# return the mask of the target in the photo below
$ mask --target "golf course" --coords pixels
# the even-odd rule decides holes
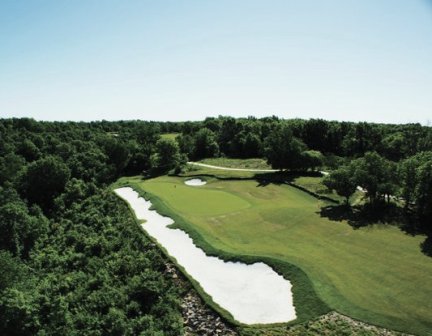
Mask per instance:
[[[268,258],[297,267],[307,275],[317,296],[332,310],[366,322],[391,329],[427,336],[432,329],[432,266],[428,257],[421,253],[419,246],[425,237],[407,235],[396,227],[378,223],[355,229],[342,220],[334,221],[320,215],[320,211],[325,203],[303,191],[286,184],[263,183],[257,180],[221,180],[206,176],[207,184],[199,186],[185,185],[185,177],[162,176],[146,180],[135,178],[122,179],[122,184],[128,184],[147,198],[151,198],[156,209],[177,220],[174,225],[190,234],[196,245],[213,254],[247,256],[257,260]],[[303,300],[294,298],[296,310]]]

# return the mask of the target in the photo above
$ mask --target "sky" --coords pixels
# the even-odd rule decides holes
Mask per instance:
[[[0,0],[0,118],[31,117],[40,120],[128,120],[133,119],[171,121],[198,120],[219,115],[294,118],[398,123],[419,122],[428,126],[432,121],[432,1],[427,0],[134,0]]]

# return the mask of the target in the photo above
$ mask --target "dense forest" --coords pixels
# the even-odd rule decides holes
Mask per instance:
[[[324,183],[346,199],[349,208],[349,198],[359,186],[365,190],[368,200],[364,205],[365,209],[392,211],[396,208],[402,217],[407,218],[413,231],[430,234],[432,219],[432,128],[417,124],[397,125],[341,122],[320,120],[281,120],[275,117],[235,119],[230,117],[219,117],[197,122],[146,122],[142,121],[96,122],[39,122],[32,119],[0,119],[0,224],[2,234],[0,238],[0,335],[51,335],[66,334],[117,335],[178,335],[182,333],[182,322],[179,305],[179,290],[164,274],[164,259],[141,232],[123,203],[119,202],[108,187],[122,175],[150,175],[181,171],[188,160],[222,156],[238,158],[265,158],[273,167],[290,172],[329,170]],[[165,133],[180,133],[175,139],[160,137]]]

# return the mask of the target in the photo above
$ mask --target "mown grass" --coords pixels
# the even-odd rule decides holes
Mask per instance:
[[[160,214],[171,217],[175,222],[173,228],[179,227],[187,232],[198,246],[205,250],[208,255],[217,256],[227,261],[241,261],[248,264],[261,261],[267,263],[277,272],[290,280],[293,285],[293,297],[296,308],[297,319],[289,323],[289,325],[300,322],[304,322],[326,313],[329,312],[328,306],[316,295],[311,282],[305,273],[296,266],[272,257],[235,254],[216,248],[208,243],[199,232],[184,219],[177,211],[173,211],[162,199],[149,191],[146,184],[143,185],[143,180],[139,178],[122,178],[112,188],[130,185],[144,197],[151,200],[153,206]],[[212,301],[211,297],[203,291],[199,284],[187,274],[180,264],[180,270],[190,279],[192,284],[206,302],[222,315],[228,322],[240,325],[229,313]],[[219,213],[224,203],[219,196],[214,196],[211,200],[217,202],[213,207],[207,207],[206,213]],[[182,189],[182,192],[195,189],[184,185],[183,180],[179,183],[168,187],[173,187],[172,193],[176,193],[177,188]],[[256,325],[254,328],[261,330],[267,330],[279,324],[272,325]],[[245,206],[241,203],[237,203],[237,209],[231,209],[235,211]],[[195,210],[198,205],[195,202]],[[163,247],[161,245],[162,250],[165,251]]]
[[[306,273],[318,295],[329,307],[352,317],[389,328],[425,335],[432,334],[432,260],[421,253],[419,245],[424,238],[420,236],[412,237],[402,233],[397,227],[384,225],[371,225],[355,230],[344,221],[336,222],[320,216],[321,201],[288,185],[259,184],[255,181],[221,181],[209,179],[208,184],[200,188],[185,186],[181,177],[161,177],[139,182],[140,187],[155,196],[155,206],[175,218],[177,225],[191,234],[197,244],[209,252],[227,257],[240,256],[245,259],[266,259],[277,271],[290,273],[283,268],[295,265]],[[296,309],[302,309],[300,299],[296,304]],[[293,287],[294,291],[301,281],[296,280]],[[203,202],[211,197],[211,202]],[[299,295],[303,300],[307,295]],[[289,275],[295,277],[296,271]]]

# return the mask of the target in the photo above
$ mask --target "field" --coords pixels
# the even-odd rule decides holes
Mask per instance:
[[[164,139],[166,139],[175,140],[176,138],[180,133],[163,133],[165,134],[161,134],[161,138]]]
[[[263,159],[258,158],[254,159],[243,159],[221,158],[207,158],[200,161],[202,163],[208,164],[210,165],[226,167],[231,168],[235,168],[256,169],[271,169],[271,166]]]
[[[419,244],[425,239],[421,236],[411,237],[392,226],[380,224],[354,229],[343,221],[336,222],[320,216],[321,201],[300,190],[287,185],[261,184],[253,180],[235,181],[222,181],[212,178],[204,187],[191,187],[184,185],[184,179],[177,177],[161,177],[139,182],[139,187],[158,198],[170,211],[183,219],[180,224],[187,232],[196,231],[203,239],[198,244],[206,248],[219,250],[226,253],[259,257],[269,257],[298,266],[309,276],[318,295],[331,308],[349,316],[377,325],[418,334],[427,335],[432,332],[432,261],[420,252]]]

